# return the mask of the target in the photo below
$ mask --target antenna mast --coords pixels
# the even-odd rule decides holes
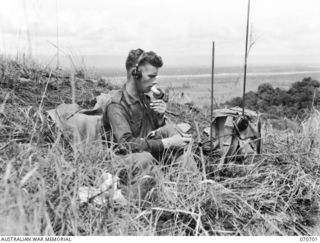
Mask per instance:
[[[214,90],[214,65],[215,49],[215,42],[213,42],[212,51],[212,65],[211,82],[211,112],[210,129],[210,148],[212,152],[213,147],[212,136],[213,138],[212,126],[213,110],[213,102],[214,96],[213,98]]]
[[[59,57],[59,36],[58,21],[58,0],[56,0],[56,35],[57,51],[57,69],[59,69],[59,64],[60,66],[59,60],[60,62]]]
[[[245,100],[246,84],[246,80],[247,64],[248,46],[248,42],[249,24],[250,6],[250,0],[248,0],[247,18],[246,36],[245,52],[245,56],[244,73],[243,91],[242,109],[242,114],[244,117],[245,109]]]

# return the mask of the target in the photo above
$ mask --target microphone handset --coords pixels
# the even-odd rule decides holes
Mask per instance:
[[[151,90],[153,94],[153,97],[156,99],[163,99],[165,95],[165,93],[160,89],[155,86],[152,86]]]

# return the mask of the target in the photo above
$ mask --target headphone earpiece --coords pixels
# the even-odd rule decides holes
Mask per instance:
[[[136,64],[134,69],[132,71],[132,76],[137,80],[141,79],[142,75],[141,71],[137,68],[139,67],[138,64]]]
[[[135,65],[134,69],[133,69],[131,74],[132,74],[133,77],[137,80],[141,79],[142,77],[142,73],[139,69],[139,66],[142,60],[145,56],[145,54],[146,53],[142,52],[139,57]]]

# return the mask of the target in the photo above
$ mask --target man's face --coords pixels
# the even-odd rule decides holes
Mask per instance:
[[[156,78],[158,74],[158,68],[150,64],[146,64],[144,65],[139,67],[139,69],[142,73],[142,76],[140,80],[136,80],[135,82],[136,82],[137,91],[140,93],[146,93],[150,92],[152,86],[156,84],[157,83]]]

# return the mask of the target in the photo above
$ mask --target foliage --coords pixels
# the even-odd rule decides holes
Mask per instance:
[[[303,118],[311,110],[312,106],[319,107],[320,105],[320,99],[319,92],[320,82],[312,79],[311,77],[302,79],[304,80],[296,82],[287,90],[283,90],[279,88],[273,88],[271,84],[267,83],[260,85],[257,92],[251,92],[246,93],[245,98],[245,104],[247,108],[258,111],[264,113],[272,114],[274,116],[281,117],[285,116],[289,118]],[[240,96],[222,104],[228,106],[242,106],[242,99]]]

